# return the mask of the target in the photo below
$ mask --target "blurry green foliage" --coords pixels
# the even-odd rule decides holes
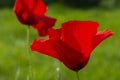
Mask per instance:
[[[15,1],[16,0],[1,0],[0,3],[0,8],[5,7],[13,7],[13,5]]]
[[[99,3],[102,1],[100,0],[62,0],[62,2],[70,6],[75,7],[92,7],[99,6]]]
[[[58,2],[63,4],[68,5],[72,7],[82,7],[80,8],[89,7],[87,8],[92,7],[100,7],[110,9],[120,5],[120,0],[43,0],[48,4],[52,4],[50,3]]]
[[[101,7],[110,9],[114,7],[116,2],[119,2],[116,0],[102,0],[100,4]]]
[[[115,3],[116,6],[120,6],[120,0],[116,0]]]
[[[78,7],[82,8],[86,7],[90,8],[88,7],[98,7],[107,8],[111,8],[109,9],[116,7],[114,6],[119,6],[120,4],[120,0],[44,0],[42,1],[46,1],[45,2],[47,5],[53,3],[57,2],[73,7]],[[3,7],[13,7],[15,0],[1,0],[0,3],[0,8]]]
[[[58,0],[44,0],[47,4],[52,4],[50,3],[58,2]]]

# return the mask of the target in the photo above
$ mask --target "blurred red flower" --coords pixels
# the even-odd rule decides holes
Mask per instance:
[[[31,45],[31,50],[39,52],[43,54],[49,55],[50,56],[56,58],[62,62],[70,69],[76,71],[82,69],[87,63],[90,57],[90,55],[93,49],[101,42],[108,37],[114,34],[113,32],[109,30],[97,31],[97,27],[100,25],[96,22],[92,21],[69,21],[67,22],[62,24],[62,27],[63,28],[54,30],[55,29],[49,29],[49,39],[47,40],[34,40],[34,41]]]
[[[45,15],[46,11],[47,11],[47,7],[43,1],[41,0],[16,0],[14,7],[14,11],[17,17],[20,22],[27,25],[31,25],[37,23],[36,17]]]
[[[46,35],[48,31],[47,32],[48,28],[53,27],[56,21],[56,19],[54,18],[45,16],[46,10],[47,12],[47,7],[43,1],[41,0],[16,0],[14,7],[14,11],[16,15],[16,16],[21,23],[27,25],[31,25],[39,31],[42,31],[37,33],[40,33],[38,34],[43,36]]]

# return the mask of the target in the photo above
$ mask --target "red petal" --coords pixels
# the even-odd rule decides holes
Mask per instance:
[[[32,0],[19,0],[19,1],[21,5],[22,9],[29,11],[31,11],[33,9],[34,5],[34,1]]]
[[[81,52],[87,57],[89,57],[89,55],[91,48],[91,43],[94,35],[96,34],[97,30],[98,24],[97,22],[89,21],[70,21],[68,22],[67,22],[62,25],[62,40],[70,46],[74,48],[76,50]]]
[[[57,39],[51,39],[53,40],[54,48],[57,53],[57,56],[58,54],[60,58],[59,59],[60,61],[64,63],[64,65],[65,65],[69,68],[75,71],[80,69],[84,67],[87,63],[89,59],[89,58],[86,57],[81,53],[75,50],[68,45],[64,43],[64,42],[59,39],[55,38]]]
[[[61,29],[56,29],[56,30],[52,28],[50,28],[48,32],[50,40],[51,39],[57,39],[61,37]]]
[[[97,32],[94,38],[92,43],[92,47],[91,52],[95,47],[96,49],[96,46],[100,44],[103,40],[113,35],[114,33],[110,30],[105,30]]]
[[[34,4],[33,14],[34,13],[36,15],[45,15],[46,12],[48,7],[46,5],[42,0],[36,0]]]
[[[54,26],[56,21],[56,19],[51,17],[44,16],[41,16],[37,17],[39,20],[37,24],[33,25],[33,27],[37,29],[40,36],[46,36],[48,33],[48,29]]]
[[[31,45],[30,47],[32,51],[36,51],[42,53],[42,54],[46,54],[47,55],[55,58],[59,58],[58,55],[57,56],[55,49],[54,51],[54,47],[51,41],[49,40],[34,40],[34,41]]]
[[[57,55],[59,55],[59,60],[64,63],[67,67],[73,70],[78,70],[84,67],[87,63],[89,58],[86,58],[82,53],[77,51],[62,41],[61,41],[60,37],[61,39],[61,29],[55,29],[57,30],[53,29],[49,29],[49,35],[50,39],[53,43],[55,51],[57,52]]]
[[[36,24],[37,23],[36,18],[36,16],[39,16],[44,15],[47,9],[47,7],[42,0],[16,0],[14,7],[14,11],[19,21],[24,24],[29,25]]]

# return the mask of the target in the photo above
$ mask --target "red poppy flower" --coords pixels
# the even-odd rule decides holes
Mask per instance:
[[[16,0],[14,7],[14,11],[17,17],[20,22],[27,25],[31,25],[37,23],[36,17],[37,18],[39,16],[45,15],[47,8],[47,7],[42,0]]]
[[[56,19],[51,17],[45,16],[39,16],[38,19],[38,23],[33,25],[32,26],[37,29],[39,36],[46,36],[48,33],[48,29],[54,26],[54,25],[56,21]]]
[[[31,45],[31,49],[34,51],[41,52],[39,53],[45,54],[52,57],[56,58],[62,62],[70,69],[76,71],[82,69],[87,63],[90,57],[90,55],[93,49],[101,42],[108,37],[114,34],[113,33],[113,32],[109,30],[97,31],[97,27],[100,25],[96,22],[90,21],[70,21],[62,24],[62,27],[63,28],[54,30],[55,29],[49,29],[49,39],[47,40],[34,40],[34,41]]]

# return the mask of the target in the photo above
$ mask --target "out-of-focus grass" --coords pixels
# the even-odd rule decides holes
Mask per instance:
[[[49,11],[48,9],[47,15],[55,17],[58,20],[55,26],[56,28],[60,27],[63,22],[76,19],[77,20],[91,20],[98,21],[100,24],[99,30],[108,29],[112,29],[115,33],[115,35],[101,43],[92,53],[90,60],[87,66],[79,72],[79,73],[81,80],[108,80],[119,80],[120,70],[119,71],[120,65],[120,38],[120,34],[119,36],[120,28],[120,9],[110,10],[109,11],[96,8],[97,9],[87,9],[85,10],[81,9],[69,8],[65,6],[57,4],[52,4],[54,5],[49,6]],[[17,80],[26,80],[28,72],[28,54],[26,54],[26,31],[27,27],[26,26],[19,23],[14,14],[12,10],[13,9],[1,9],[0,12],[0,80],[15,80],[16,77],[16,79]],[[56,67],[60,67],[61,68],[61,72],[62,80],[77,80],[76,77],[75,72],[72,71],[65,67],[63,64],[56,60],[50,57],[36,53],[37,52],[31,52],[32,56],[32,64],[35,77],[35,79],[33,80],[56,80]],[[30,41],[33,42],[34,38],[38,38],[36,30],[35,31],[32,27],[30,31],[31,33]],[[17,79],[16,76],[16,74],[17,75]]]

